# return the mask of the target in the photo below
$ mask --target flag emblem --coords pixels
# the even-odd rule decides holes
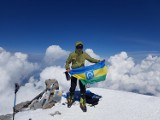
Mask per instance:
[[[86,71],[86,76],[87,80],[89,80],[93,78],[94,78],[94,74],[93,71],[88,71],[87,73]]]

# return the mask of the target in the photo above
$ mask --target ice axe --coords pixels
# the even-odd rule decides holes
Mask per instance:
[[[71,78],[68,72],[66,72],[68,71],[64,72],[66,76],[67,81],[69,81]]]
[[[14,94],[15,92],[14,100],[13,113],[13,120],[14,120],[15,115],[16,111],[16,107],[15,109],[16,105],[16,93],[18,92],[19,88],[20,87],[18,83],[15,83],[15,89]]]

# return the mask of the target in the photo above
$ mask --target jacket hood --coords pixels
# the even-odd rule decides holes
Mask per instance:
[[[83,44],[83,42],[79,41],[78,41],[75,43],[75,47],[81,44],[82,46]]]

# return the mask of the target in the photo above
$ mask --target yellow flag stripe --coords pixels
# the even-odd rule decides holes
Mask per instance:
[[[73,76],[77,78],[78,79],[86,79],[86,75],[84,74],[74,74]]]
[[[106,66],[100,69],[95,70],[94,73],[94,77],[97,77],[102,76],[108,73],[106,72],[108,71]]]

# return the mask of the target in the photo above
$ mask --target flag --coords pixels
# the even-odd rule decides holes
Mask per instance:
[[[102,61],[97,63],[93,65],[88,66],[80,68],[73,69],[68,73],[72,74],[70,75],[73,76],[78,79],[81,80],[81,81],[84,85],[88,83],[92,84],[96,82],[104,81],[106,78],[106,77],[108,70],[106,66],[105,65],[105,60]]]

